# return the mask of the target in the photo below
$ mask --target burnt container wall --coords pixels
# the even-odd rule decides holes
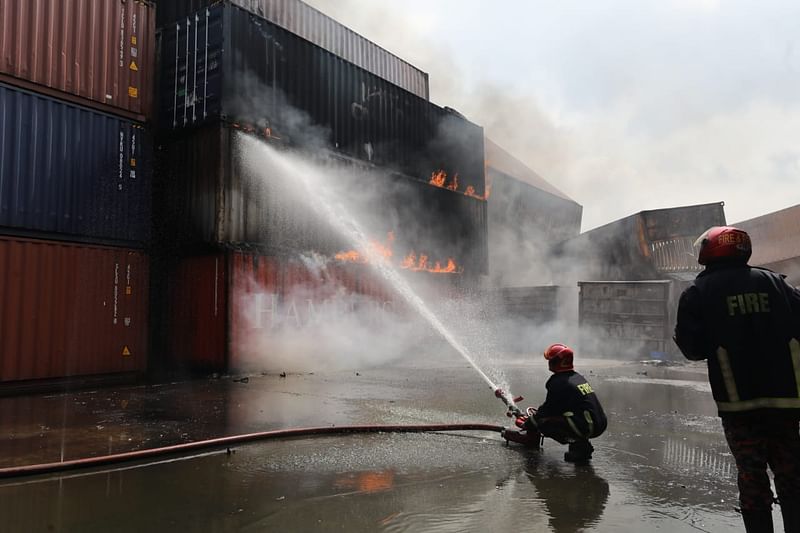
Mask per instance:
[[[293,197],[284,178],[268,175],[252,175],[237,154],[237,135],[246,135],[222,123],[205,125],[169,139],[159,152],[160,168],[156,226],[163,229],[160,239],[168,251],[178,247],[189,248],[205,244],[220,245],[239,244],[267,250],[276,255],[288,256],[312,251],[329,257],[351,246],[303,200]],[[452,256],[470,274],[485,274],[487,263],[487,205],[484,201],[402,177],[360,175],[354,170],[346,174],[353,181],[348,185],[368,200],[356,210],[373,214],[369,221],[363,221],[375,240],[382,241],[391,230],[397,238],[395,254],[404,254],[412,250],[443,261]]]
[[[711,226],[725,224],[723,203],[701,205],[640,212],[581,234],[556,246],[556,256],[568,263],[580,265],[576,280],[611,280],[616,281],[665,279],[670,273],[690,273],[700,270],[692,244],[699,235]]]
[[[81,101],[141,121],[150,116],[153,102],[152,90],[155,61],[155,9],[151,3],[133,0],[0,0],[0,80],[75,101]]]
[[[517,232],[522,239],[534,237],[542,243],[555,243],[576,237],[580,232],[582,208],[579,204],[556,196],[547,192],[495,171],[489,171],[492,185],[489,201],[489,211],[491,223]]]
[[[233,3],[250,12],[255,14],[337,56],[421,98],[428,99],[429,95],[428,75],[393,54],[373,43],[300,0],[234,0]],[[159,26],[164,26],[180,20],[205,8],[212,4],[212,0],[176,0],[157,3]]]
[[[0,232],[60,234],[59,238],[79,240],[117,241],[140,247],[148,241],[150,232],[152,141],[149,133],[134,122],[87,108],[0,84]]]
[[[428,181],[432,173],[442,170],[450,177],[458,175],[460,192],[471,185],[478,195],[484,192],[483,140],[482,129],[454,113],[434,105],[260,17],[231,5],[216,5],[162,28],[161,118],[164,129],[182,128],[220,117],[269,129],[270,134],[298,146],[326,146],[352,157],[396,170],[415,178]]]
[[[649,211],[641,212],[644,239],[652,262],[657,270],[664,273],[679,272],[698,272],[703,269],[696,261],[697,251],[694,247],[694,242],[704,231],[713,226],[725,225],[724,205],[719,203]]]
[[[561,198],[496,171],[488,170],[491,183],[491,194],[488,200],[490,275],[492,286],[515,286],[546,283],[552,282],[553,276],[550,271],[553,267],[563,272],[565,263],[569,267],[573,266],[568,259],[557,263],[548,261],[547,256],[549,246],[564,240],[576,237],[580,230],[582,207],[577,203]]]
[[[385,209],[385,213],[396,209],[396,217],[400,222],[399,234],[405,230],[413,239],[408,243],[410,248],[430,253],[432,259],[453,257],[464,270],[464,275],[473,276],[486,274],[488,270],[487,213],[487,205],[485,201],[409,180]]]
[[[285,181],[273,176],[251,175],[243,165],[243,161],[237,154],[236,136],[240,133],[235,129],[219,122],[215,124],[207,124],[184,135],[173,137],[161,147],[159,154],[160,159],[159,192],[156,196],[156,227],[160,228],[159,242],[168,249],[179,247],[187,249],[210,245],[247,244],[261,249],[268,248],[274,253],[286,255],[310,250],[331,255],[346,246],[329,226],[315,217],[306,203],[294,201],[288,193]]]
[[[576,237],[553,246],[553,257],[558,261],[559,270],[554,273],[560,284],[567,284],[579,281],[598,280],[616,281],[658,279],[658,274],[643,252],[643,244],[640,240],[640,215],[633,215],[581,234]]]
[[[148,275],[149,259],[142,251],[5,237],[0,237],[0,382],[144,371],[147,359]]]
[[[179,245],[189,246],[199,243],[218,243],[221,238],[218,232],[218,221],[221,212],[222,188],[228,179],[223,173],[222,158],[228,156],[227,130],[219,125],[209,124],[188,134],[173,138],[159,146],[157,154],[157,167],[159,171],[156,178],[154,200],[154,243],[169,250]]]

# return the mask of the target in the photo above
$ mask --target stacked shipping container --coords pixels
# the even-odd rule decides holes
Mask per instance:
[[[537,286],[554,282],[554,277],[550,270],[551,262],[546,259],[550,245],[578,236],[580,231],[582,212],[582,206],[557,189],[505,150],[487,138],[485,142],[487,183],[491,193],[488,199],[489,273],[491,285],[497,287]]]
[[[725,224],[724,203],[713,203],[641,212],[589,231],[556,246],[553,254],[564,266],[559,273],[566,283],[578,282],[580,286],[579,317],[583,349],[588,353],[612,356],[624,355],[646,357],[676,354],[671,340],[678,295],[702,268],[697,262],[697,253],[692,243],[709,227]]]
[[[120,0],[35,0],[23,2],[0,0],[0,201],[0,320],[4,328],[0,345],[0,383],[104,374],[141,373],[146,369],[149,258],[146,251],[151,221],[152,140],[144,121],[151,115],[154,46],[155,8],[147,2]]]
[[[338,57],[384,79],[394,85],[425,99],[429,97],[428,74],[422,71],[334,20],[300,0],[232,0],[232,3],[316,45]],[[203,13],[203,9],[213,4],[216,0],[169,0],[157,4],[159,25],[175,22],[183,23],[188,15],[196,12]]]
[[[153,322],[174,367],[221,371],[235,368],[246,355],[252,321],[243,319],[241,301],[249,293],[268,294],[278,312],[301,318],[303,311],[323,305],[330,284],[383,305],[392,298],[364,264],[338,265],[332,257],[349,246],[325,221],[318,218],[304,200],[291,197],[284,182],[264,169],[255,172],[242,162],[237,136],[257,134],[278,149],[310,157],[333,170],[363,197],[369,196],[365,211],[377,213],[367,231],[378,241],[394,231],[396,252],[430,251],[442,258],[455,257],[464,274],[474,278],[487,271],[486,202],[478,197],[484,193],[483,131],[457,114],[427,102],[427,75],[423,92],[407,75],[398,86],[390,83],[402,62],[384,51],[355,64],[335,53],[330,36],[353,33],[318,13],[313,17],[301,1],[241,6],[241,2],[222,2],[189,14],[180,9],[208,3],[182,2],[163,7],[173,21],[159,29],[162,70],[160,85],[161,163],[155,198],[166,199],[157,208],[159,268],[166,276],[154,280],[161,318]],[[292,17],[281,19],[274,5],[299,6],[312,25],[321,24],[304,40],[303,25],[292,25]],[[450,177],[443,188],[428,184],[433,172]],[[321,271],[305,262],[308,256],[324,257],[325,266]],[[265,19],[270,12],[283,24]],[[457,175],[459,187],[451,186]],[[473,196],[463,194],[470,186]]]
[[[553,256],[562,260],[561,276],[566,282],[583,281],[634,281],[694,277],[701,269],[696,260],[696,253],[693,244],[699,235],[710,227],[725,224],[724,204],[720,202],[691,206],[644,211],[588,231],[554,246]]]
[[[471,186],[477,195],[484,195],[483,130],[455,113],[439,107],[365,70],[262,18],[231,4],[222,3],[190,15],[161,29],[160,122],[164,129],[179,129],[220,119],[250,124],[271,135],[297,144],[330,146],[340,153],[398,171],[414,178],[428,181],[433,173],[443,171],[450,177],[458,175],[458,191],[464,191]]]

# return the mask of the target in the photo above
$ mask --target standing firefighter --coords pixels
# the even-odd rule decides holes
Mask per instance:
[[[689,360],[707,359],[709,379],[727,441],[737,464],[742,516],[747,532],[773,532],[771,511],[773,499],[766,467],[772,468],[786,532],[800,533],[800,322],[800,291],[786,283],[783,276],[761,268],[750,267],[747,262],[751,255],[751,242],[747,233],[735,227],[712,227],[694,243],[700,246],[698,262],[706,267],[680,298],[674,341]]]
[[[569,448],[563,457],[566,461],[579,463],[588,462],[594,449],[588,439],[601,436],[607,426],[607,419],[595,392],[585,378],[574,370],[573,361],[574,354],[572,349],[562,344],[553,344],[545,350],[544,357],[548,362],[548,367],[553,374],[546,383],[547,395],[544,403],[537,409],[528,408],[528,415],[516,418],[516,425],[522,429],[524,433],[505,431],[504,436],[508,440],[530,444],[530,438],[525,435],[542,435],[553,439],[562,444],[568,444]]]

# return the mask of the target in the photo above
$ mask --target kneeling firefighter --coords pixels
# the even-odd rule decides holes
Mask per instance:
[[[573,362],[574,354],[572,349],[563,344],[553,344],[544,351],[544,357],[548,362],[549,369],[553,374],[546,383],[547,395],[545,401],[538,409],[528,407],[526,415],[516,417],[515,423],[522,431],[506,430],[503,435],[507,440],[533,446],[538,445],[539,435],[551,438],[562,444],[568,444],[569,448],[564,457],[567,462],[585,462],[589,460],[594,449],[588,439],[599,437],[607,428],[607,419],[597,396],[592,387],[583,376],[574,370]],[[505,394],[499,388],[496,394]]]

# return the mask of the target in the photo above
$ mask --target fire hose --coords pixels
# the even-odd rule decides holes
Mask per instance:
[[[233,445],[272,439],[298,437],[355,433],[385,433],[396,432],[411,433],[449,431],[484,431],[502,433],[504,426],[475,423],[456,424],[387,425],[368,425],[334,426],[284,429],[229,436],[167,446],[100,456],[83,458],[64,461],[0,468],[0,479],[55,473],[149,459],[170,455],[183,454],[205,449],[222,448]]]

